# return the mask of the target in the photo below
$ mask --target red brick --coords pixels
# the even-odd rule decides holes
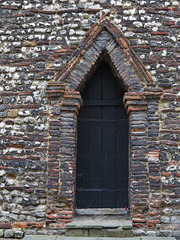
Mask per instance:
[[[28,222],[27,225],[27,227],[31,227],[29,226],[33,227],[42,228],[44,224],[45,223],[37,222]]]
[[[65,229],[65,227],[66,225],[62,223],[50,223],[49,226],[50,228],[61,229]]]
[[[21,222],[17,222],[13,224],[13,228],[26,228],[27,224],[28,223]]]
[[[168,35],[168,32],[153,32],[150,34],[155,35]]]
[[[59,219],[59,222],[65,223],[69,223],[72,222],[72,218],[71,220],[61,219]]]
[[[1,223],[0,221],[0,229],[11,229],[11,224],[9,223]]]
[[[47,218],[50,219],[57,219],[57,215],[47,215]]]

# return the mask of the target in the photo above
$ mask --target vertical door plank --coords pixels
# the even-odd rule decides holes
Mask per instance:
[[[87,153],[89,152],[89,122],[87,121],[89,117],[89,110],[88,108],[84,108],[83,111],[81,111],[79,119],[78,130],[78,149],[80,149],[81,150],[77,152],[77,178],[76,185],[78,186],[85,187],[88,183],[86,176],[88,173],[88,157]]]
[[[128,207],[128,121],[117,114],[116,125],[116,207]]]
[[[102,89],[102,99],[106,100],[110,99],[108,100],[114,100],[116,96],[115,91],[116,93],[116,84],[115,79],[110,70],[108,65],[106,64],[108,63],[104,63],[102,66],[102,70],[101,68],[102,74],[102,80],[101,78],[102,84],[101,83]]]
[[[107,107],[103,107],[103,156],[102,154],[103,162],[103,167],[102,165],[103,171],[103,190],[104,188],[103,195],[103,199],[104,207],[113,207],[113,203],[115,200],[115,153],[115,130],[116,132],[115,125],[115,107],[113,106],[109,106]]]

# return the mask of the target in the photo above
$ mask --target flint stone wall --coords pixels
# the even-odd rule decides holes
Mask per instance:
[[[142,234],[165,236],[179,236],[180,220],[180,156],[179,152],[180,134],[180,81],[179,76],[180,68],[179,64],[180,44],[180,13],[178,1],[118,1],[100,0],[94,1],[80,0],[30,0],[8,1],[0,0],[0,7],[0,135],[0,190],[0,227],[4,233],[12,235],[19,231],[28,234],[63,233],[67,222],[71,221],[73,208],[71,204],[59,199],[54,204],[61,215],[57,222],[57,212],[48,202],[48,197],[52,191],[46,185],[57,184],[57,175],[49,180],[47,170],[49,145],[51,108],[46,93],[47,84],[58,72],[94,23],[98,22],[105,13],[107,18],[114,22],[128,40],[135,54],[141,61],[150,74],[153,80],[153,87],[161,89],[162,93],[159,102],[151,100],[147,110],[149,136],[156,137],[160,151],[156,152],[155,146],[148,148],[155,154],[150,156],[149,173],[149,183],[152,188],[161,190],[156,194],[152,192],[149,201],[153,210],[148,213],[148,217],[155,216],[151,225],[147,226],[142,220],[147,213],[140,210],[134,217],[134,234]],[[157,198],[161,200],[157,212],[153,211],[156,207],[151,203],[151,199]],[[153,111],[158,113],[157,119],[150,119]],[[141,175],[141,169],[136,168],[137,174]],[[58,131],[58,126],[54,126],[54,131]],[[13,228],[14,232],[6,230]],[[71,117],[64,114],[64,118]]]

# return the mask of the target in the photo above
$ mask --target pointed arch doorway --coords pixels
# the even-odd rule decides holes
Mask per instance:
[[[56,224],[65,223],[72,220],[74,213],[76,186],[77,142],[77,121],[79,117],[79,112],[82,107],[82,101],[81,94],[88,77],[104,52],[106,52],[119,80],[121,79],[126,90],[124,97],[124,105],[129,116],[129,147],[129,207],[133,220],[134,226],[139,227],[139,222],[143,222],[143,226],[155,228],[157,222],[156,215],[150,217],[149,213],[151,210],[150,204],[157,205],[150,191],[154,191],[153,179],[149,174],[150,165],[154,160],[154,156],[157,156],[159,151],[159,143],[155,141],[151,142],[152,136],[149,126],[150,121],[155,121],[158,127],[158,106],[162,92],[155,84],[152,77],[133,50],[130,44],[118,27],[112,22],[106,19],[94,24],[71,55],[66,63],[52,80],[48,84],[46,91],[50,105],[48,159],[47,167],[48,175],[47,183],[48,195],[48,210],[54,209],[57,214]],[[63,209],[59,210],[59,201],[64,206],[63,208],[68,214],[68,221]],[[156,110],[150,114],[148,110],[152,105],[156,106]],[[152,143],[156,144],[156,149],[151,148]],[[157,207],[157,212],[159,211],[160,203]]]
[[[113,75],[109,66],[105,61],[102,61],[82,93],[83,107],[80,112],[78,119],[78,133],[76,179],[76,208],[120,208],[128,206],[128,123],[128,118],[123,103],[123,98],[124,92],[123,88],[118,85],[117,81]]]

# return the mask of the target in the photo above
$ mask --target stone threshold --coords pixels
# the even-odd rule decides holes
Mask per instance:
[[[173,237],[156,237],[146,236],[140,237],[122,238],[117,238],[95,237],[67,237],[63,236],[49,235],[27,235],[22,239],[25,240],[177,240]]]
[[[126,215],[128,211],[123,208],[112,208],[114,209],[106,208],[90,208],[88,209],[75,209],[75,214],[81,216],[90,216],[95,215],[93,216],[100,215]]]

